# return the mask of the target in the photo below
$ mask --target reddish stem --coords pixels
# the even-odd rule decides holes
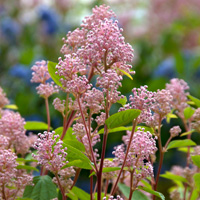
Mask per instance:
[[[47,115],[48,131],[47,129],[48,133],[50,130],[50,116],[49,107],[48,98],[45,98],[45,103]]]
[[[98,170],[96,162],[94,155],[94,154],[91,142],[90,137],[87,126],[85,120],[84,116],[80,102],[79,96],[78,98],[77,98],[80,111],[81,115],[83,121],[87,136],[90,150],[90,153],[92,157],[93,162],[95,167],[96,173],[98,173]]]
[[[124,161],[121,168],[116,181],[112,189],[111,194],[112,195],[114,195],[115,191],[116,191],[117,185],[119,181],[120,177],[125,165],[126,161],[129,151],[131,143],[135,130],[135,129],[137,122],[137,117],[135,121],[134,119],[133,126],[130,138],[126,152],[125,156]]]
[[[90,200],[93,200],[93,176],[91,176],[90,179]],[[94,170],[90,170],[90,175],[93,171]]]

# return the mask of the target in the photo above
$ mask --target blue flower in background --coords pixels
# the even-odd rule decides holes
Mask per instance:
[[[58,31],[59,25],[59,17],[58,13],[54,10],[48,7],[46,7],[42,6],[41,8],[40,6],[38,13],[39,11],[39,16],[40,20],[44,23],[44,30],[46,33],[47,34],[51,35],[56,33]]]
[[[153,74],[153,77],[156,78],[161,77],[165,77],[169,79],[176,77],[177,77],[177,72],[175,66],[175,62],[173,58],[168,58],[166,59],[159,65],[158,66],[155,70]]]
[[[12,66],[10,70],[9,71],[10,75],[14,77],[16,77],[22,79],[25,83],[29,85],[31,84],[30,81],[32,74],[31,69],[30,69],[24,65],[20,64],[15,64],[17,65]]]
[[[2,34],[10,43],[15,43],[18,35],[19,35],[21,31],[21,27],[20,24],[11,18],[9,17],[4,17],[0,23],[0,26]]]

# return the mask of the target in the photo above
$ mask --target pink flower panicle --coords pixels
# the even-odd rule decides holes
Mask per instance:
[[[126,161],[125,166],[129,167],[133,167],[134,171],[134,175],[137,180],[140,180],[147,177],[152,176],[153,176],[153,167],[150,161],[149,157],[157,151],[155,139],[153,138],[151,133],[147,131],[146,133],[142,127],[142,129],[138,128],[138,129],[134,134],[128,154],[127,160]],[[127,135],[122,137],[125,145],[121,145],[117,146],[113,152],[115,156],[115,157],[114,161],[120,165],[123,163],[125,156],[125,146],[127,146],[129,142],[131,132],[127,130]],[[147,160],[146,164],[143,160]]]
[[[117,173],[116,171],[111,171],[113,172],[109,172],[103,173],[102,177],[103,175],[103,179],[111,179],[115,177]],[[115,166],[114,162],[110,161],[109,159],[105,159],[103,165],[104,169],[106,167],[115,167]]]
[[[71,93],[76,97],[81,95],[91,88],[92,86],[92,84],[90,84],[87,78],[85,77],[87,76],[76,76],[73,80],[69,81],[66,82],[66,86],[65,84],[62,86],[66,87],[65,91]]]
[[[6,95],[1,87],[0,88],[0,109],[4,107],[5,105],[9,104],[9,100],[7,99]]]
[[[33,70],[32,75],[31,83],[32,82],[39,83],[41,84],[37,87],[36,88],[37,92],[40,96],[44,98],[48,98],[50,96],[55,93],[58,93],[59,91],[57,86],[54,86],[54,82],[49,83],[45,82],[51,78],[49,73],[48,71],[47,62],[43,60],[41,61],[37,61],[35,65],[31,68]]]
[[[65,54],[64,55],[68,54],[72,54],[76,52],[81,46],[85,45],[85,39],[87,31],[86,29],[80,29],[78,28],[73,31],[74,32],[69,31],[67,35],[66,34],[67,39],[63,38],[62,41],[63,39],[64,44],[61,49],[61,53]]]
[[[155,92],[151,92],[147,90],[148,86],[144,85],[146,86],[142,86],[139,88],[133,88],[132,93],[133,91],[133,95],[130,95],[129,98],[130,103],[125,105],[122,109],[121,107],[119,111],[130,109],[137,109],[141,110],[141,113],[139,117],[138,118],[138,123],[149,123],[152,119],[152,114],[151,109],[153,105],[155,102],[155,97],[154,99]]]
[[[90,113],[92,114],[97,113],[101,112],[99,111],[105,108],[103,107],[104,103],[104,97],[103,92],[95,88],[91,88],[93,89],[87,91],[87,92],[83,94],[82,101],[85,102],[85,107],[90,109]]]
[[[121,33],[123,29],[119,29],[117,21],[113,22],[113,20],[106,19],[103,21],[99,21],[99,23],[97,24],[93,24],[92,29],[87,33],[85,48],[82,48],[78,49],[77,54],[79,57],[84,58],[83,62],[88,65],[92,66],[96,66],[101,72],[106,70],[104,69],[109,69],[115,63],[120,62],[120,64],[126,66],[126,62],[131,62],[133,58],[133,50],[131,46],[132,45],[127,44],[124,42],[124,38]],[[127,68],[129,72],[129,70],[130,66],[128,64]]]
[[[85,20],[84,18],[82,25],[81,23],[81,27],[82,27],[89,30],[93,28],[94,25],[99,24],[99,21],[104,21],[106,19],[116,18],[116,17],[115,13],[111,10],[110,11],[110,7],[105,5],[101,5],[98,7],[99,6],[94,6],[96,7],[92,9],[93,14],[90,16],[85,17]]]
[[[67,163],[65,157],[66,159],[67,153],[65,152],[67,148],[63,148],[62,143],[64,143],[60,140],[58,140],[59,135],[53,135],[55,134],[54,130],[53,132],[46,132],[46,130],[43,134],[39,133],[38,135],[39,137],[34,145],[34,147],[37,151],[37,155],[34,155],[33,153],[33,157],[38,160],[38,164],[39,164],[43,165],[46,169],[53,172],[54,173],[56,173],[61,170],[62,167]]]
[[[169,91],[164,89],[160,90],[158,90],[155,94],[154,96],[155,102],[152,106],[152,108],[151,108],[153,112],[158,113],[161,117],[162,118],[167,115],[167,114],[171,112],[171,105],[173,98]]]
[[[47,80],[51,78],[49,73],[48,71],[47,62],[43,60],[41,61],[37,61],[35,65],[33,65],[32,69],[31,67],[32,71],[33,69],[32,76],[31,82],[39,83],[43,83],[44,84]]]
[[[173,137],[175,137],[179,135],[182,131],[180,127],[181,126],[173,126],[170,130],[170,135]]]
[[[9,184],[12,180],[12,179],[16,177],[16,173],[17,171],[16,167],[18,164],[16,162],[17,156],[9,149],[7,150],[0,150],[0,188],[2,188],[2,185]]]
[[[26,130],[24,129],[25,121],[20,115],[19,113],[8,110],[4,110],[2,113],[2,116],[0,120],[0,133],[5,136],[9,138],[8,140],[9,142],[9,149],[12,145],[12,147],[15,147],[16,152],[25,155],[23,154],[27,153],[30,147],[29,140],[28,142],[28,138],[25,134]]]
[[[102,112],[101,112],[99,116],[97,116],[95,120],[98,126],[101,126],[105,124],[106,117],[106,113]]]
[[[59,180],[62,187],[64,188],[66,194],[69,191],[73,183],[72,179],[70,178],[74,176],[75,176],[75,169],[74,171],[73,167],[70,167],[63,169],[58,172],[59,176]],[[53,182],[57,184],[58,186],[58,182],[55,176],[53,179]]]
[[[171,79],[169,84],[166,84],[166,90],[169,90],[173,98],[172,103],[172,107],[177,110],[178,114],[182,117],[184,117],[183,115],[183,111],[187,106],[188,108],[187,101],[187,96],[189,93],[185,91],[189,89],[189,87],[188,85],[184,80],[180,79],[175,78]]]
[[[54,87],[54,82],[50,82],[52,83],[44,83],[46,84],[41,83],[38,87],[36,87],[37,92],[40,96],[44,98],[48,98],[50,96],[55,93],[58,93],[59,91],[57,86],[55,85]]]
[[[67,34],[67,39],[63,39],[64,44],[61,50],[65,57],[63,60],[59,57],[58,74],[62,77],[61,82],[64,81],[63,86],[65,87],[66,83],[64,82],[74,79],[72,76],[78,72],[82,75],[86,73],[87,70],[95,74],[100,74],[107,71],[108,69],[112,69],[117,70],[120,75],[121,73],[117,68],[125,71],[129,73],[131,66],[126,63],[128,62],[132,62],[133,56],[133,50],[130,44],[126,44],[123,37],[121,33],[123,30],[118,27],[118,22],[112,20],[115,16],[114,12],[110,8],[109,6],[102,5],[98,7],[96,6],[93,10],[93,14],[89,16],[84,19],[80,29],[75,29],[74,31]]]
[[[0,148],[1,150],[6,149],[8,149],[10,141],[9,142],[10,138],[9,137],[2,135],[0,135]]]
[[[125,200],[118,195],[117,196],[115,199],[114,196],[110,196],[108,200]],[[106,197],[103,197],[103,200],[106,200]]]
[[[192,117],[193,117],[193,122],[191,124],[191,128],[197,131],[198,132],[200,132],[200,108],[197,108],[195,111],[195,112]]]
[[[65,108],[65,100],[62,100],[62,102],[59,98],[55,98],[53,102],[54,108],[63,114],[64,114]]]
[[[101,76],[97,78],[97,83],[96,85],[101,88],[105,95],[108,91],[108,102],[111,103],[116,103],[121,97],[122,99],[121,93],[118,91],[117,90],[120,85],[121,87],[121,83],[120,81],[122,80],[122,76],[119,76],[114,70],[108,69],[107,72],[102,72]]]
[[[72,79],[76,78],[78,73],[82,75],[85,75],[86,73],[86,68],[85,66],[78,57],[74,54],[74,55],[67,54],[65,55],[63,61],[61,57],[59,58],[59,62],[56,68],[58,70],[57,73],[60,77],[64,77],[61,80],[61,82],[65,85],[67,81],[74,80]]]

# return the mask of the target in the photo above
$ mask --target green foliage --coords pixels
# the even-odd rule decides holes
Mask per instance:
[[[116,102],[120,104],[123,106],[127,103],[127,99],[125,95],[123,99],[122,97],[121,99]]]
[[[26,165],[19,165],[15,168],[18,169],[22,169],[31,170],[39,172],[40,171],[36,168],[32,166]]]
[[[191,146],[195,146],[196,144],[196,143],[189,139],[186,139],[182,140],[174,140],[169,143],[167,147],[167,150],[174,148],[184,147]]]
[[[193,177],[194,179],[195,185],[200,192],[200,173],[196,173]]]
[[[139,190],[135,190],[133,193],[133,195],[131,199],[132,200],[149,200],[149,198],[141,192]],[[130,188],[124,184],[120,183],[119,182],[118,186],[120,190],[124,195],[126,198],[129,198],[130,190]]]
[[[187,180],[183,177],[178,175],[176,175],[170,172],[166,171],[165,174],[160,175],[160,177],[161,177],[172,180],[172,181],[176,181],[185,182],[186,184]]]
[[[48,71],[51,77],[55,83],[59,86],[63,88],[62,83],[60,81],[61,77],[57,74],[56,73],[57,69],[56,71],[56,65],[58,64],[50,61],[48,61]]]
[[[4,108],[14,110],[18,110],[18,109],[17,105],[13,104],[8,104],[10,105],[5,105]]]
[[[25,198],[31,198],[33,200],[47,200],[52,199],[57,197],[57,192],[55,184],[52,181],[51,176],[50,178],[47,174],[46,176],[37,176],[33,178],[33,180],[34,186],[26,186],[23,196]]]
[[[191,118],[195,111],[194,109],[190,107],[186,107],[184,110],[184,115],[185,119],[187,119]]]
[[[190,95],[188,95],[188,98],[191,99],[192,103],[193,101],[197,107],[200,107],[200,100],[197,98]]]
[[[160,199],[165,200],[165,196],[161,193],[153,190],[147,187],[139,186],[138,187],[138,188],[149,193],[154,195],[160,198]]]
[[[192,162],[197,166],[198,166],[199,169],[200,167],[200,155],[193,155],[195,156],[191,156]]]
[[[109,129],[108,133],[111,133],[123,131],[128,131],[126,130],[131,131],[132,130],[132,126],[124,127],[123,125],[122,127],[112,128],[114,129]],[[136,126],[135,131],[137,131],[139,127],[140,128],[144,128],[145,131],[150,131],[148,132],[152,133],[155,131],[153,129],[147,126]],[[104,128],[103,128],[97,133],[102,134],[104,133]]]
[[[126,125],[126,124],[130,123],[140,115],[141,111],[136,109],[131,109],[123,111],[122,111],[114,114],[109,117],[105,122],[108,128],[109,129],[110,129]]]
[[[65,144],[66,148],[67,146],[67,150],[68,156],[67,154],[66,160],[70,161],[64,166],[61,168],[63,169],[67,167],[72,166],[78,167],[84,169],[92,169],[92,165],[91,162],[88,157],[84,155],[81,151],[75,148],[69,144]]]
[[[188,135],[194,132],[196,130],[193,130],[185,132],[180,135],[181,137],[184,136]]]
[[[48,128],[48,124],[44,123],[45,122],[33,121],[26,121],[26,125],[25,123],[24,128],[27,130],[47,130]],[[51,127],[50,129],[52,129]]]

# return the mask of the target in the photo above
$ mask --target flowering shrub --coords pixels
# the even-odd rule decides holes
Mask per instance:
[[[0,87],[0,183],[0,192],[1,198],[6,200],[15,199],[68,199],[105,199],[120,199],[165,199],[164,195],[157,191],[160,176],[173,180],[176,186],[171,189],[171,199],[199,199],[200,186],[199,181],[200,154],[199,147],[191,138],[192,133],[199,130],[200,115],[199,114],[200,101],[188,93],[189,86],[184,80],[172,79],[165,89],[154,92],[148,91],[148,85],[132,89],[133,94],[129,96],[129,102],[117,89],[122,86],[121,80],[124,74],[132,79],[133,72],[129,63],[133,58],[133,49],[129,44],[125,43],[124,38],[113,13],[108,6],[102,5],[93,9],[93,14],[84,19],[80,28],[68,33],[61,51],[65,55],[58,59],[58,64],[48,61],[37,62],[32,68],[33,72],[31,81],[41,84],[36,88],[38,93],[45,101],[47,116],[47,123],[37,122],[25,122],[18,112],[9,110],[16,107],[11,105]],[[186,152],[186,160],[187,164],[185,168],[173,167],[171,172],[160,175],[164,156],[167,151],[176,148]],[[67,96],[65,100],[56,97],[53,102],[54,107],[63,116],[63,126],[52,130],[50,117],[49,98],[52,94],[62,92]],[[168,141],[163,145],[161,139],[163,121],[169,122],[171,118],[180,118],[186,132],[179,136],[187,136],[187,139],[182,139],[171,140],[184,131],[177,125],[170,128]],[[105,158],[106,147],[109,134],[125,130],[127,134],[122,137],[122,143],[113,149],[113,158]],[[90,194],[75,186],[82,168],[90,171]],[[116,103],[122,105],[117,113],[110,115],[111,106]],[[25,134],[26,130],[45,130],[43,134],[39,132],[38,136]],[[155,176],[153,167],[155,162],[159,162],[159,166]],[[40,171],[40,176],[33,176],[33,171]],[[101,152],[95,145],[102,142]],[[155,155],[157,150],[160,155],[158,160]],[[50,78],[54,81],[49,82]]]

